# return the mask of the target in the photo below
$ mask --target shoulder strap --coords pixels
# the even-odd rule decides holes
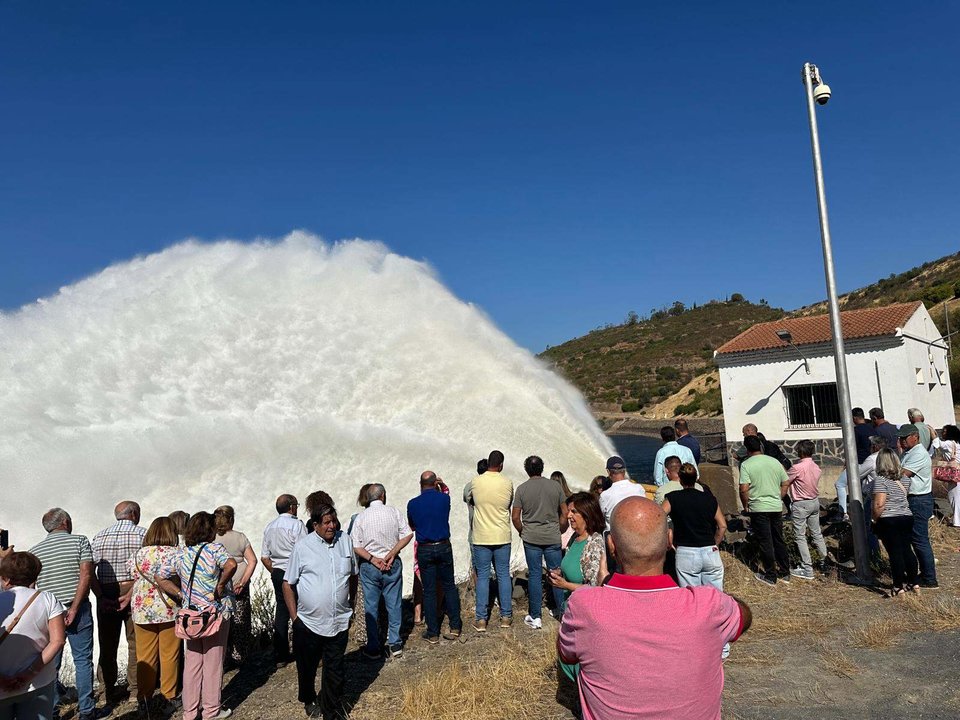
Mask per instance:
[[[208,543],[202,543],[199,548],[194,559],[188,583],[188,590],[187,607],[189,608],[192,604],[192,585],[200,555]]]
[[[139,575],[146,581],[155,588],[166,606],[170,608],[174,607],[170,603],[170,599],[158,584],[155,579],[147,576],[142,570],[139,561],[138,563],[134,557],[135,567]]]
[[[24,614],[40,594],[41,590],[36,590],[23,607],[14,618],[10,625],[3,629],[3,633],[0,636],[0,645],[10,635]]]

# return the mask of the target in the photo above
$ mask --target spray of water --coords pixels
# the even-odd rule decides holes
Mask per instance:
[[[522,460],[527,454],[541,454],[549,470],[562,469],[574,483],[585,487],[612,449],[577,392],[496,328],[477,308],[456,299],[425,264],[392,254],[381,244],[355,240],[331,245],[305,233],[295,233],[278,242],[185,242],[153,255],[118,264],[15,313],[0,315],[0,527],[10,528],[12,542],[24,550],[43,537],[39,516],[50,506],[63,506],[72,513],[76,532],[90,535],[111,522],[114,502],[128,498],[140,500],[145,521],[178,508],[193,512],[229,503],[237,509],[237,523],[258,549],[262,527],[275,516],[274,499],[282,491],[304,496],[317,488],[330,492],[345,519],[353,512],[360,484],[377,480],[387,486],[389,503],[401,507],[418,491],[419,472],[430,467],[448,482],[455,501],[451,520],[459,575],[468,568],[466,507],[459,501],[464,484],[473,477],[476,460],[498,447],[508,456],[505,471],[516,483],[523,479]]]

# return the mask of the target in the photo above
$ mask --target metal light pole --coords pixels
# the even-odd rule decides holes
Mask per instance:
[[[818,68],[811,63],[805,63],[802,74],[806,90],[816,190],[818,203],[825,275],[834,351],[838,395],[841,412],[842,430],[848,489],[848,511],[852,527],[856,573],[861,582],[870,582],[869,551],[866,534],[865,517],[858,467],[854,426],[850,412],[852,405],[850,395],[834,269],[815,104],[826,104],[830,97],[830,89],[821,79]]]

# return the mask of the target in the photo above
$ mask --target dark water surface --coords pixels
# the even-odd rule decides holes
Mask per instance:
[[[641,482],[652,482],[653,474],[653,466],[656,454],[662,444],[660,440],[643,436],[627,434],[611,434],[609,437],[617,449],[618,453],[626,463],[630,477]]]

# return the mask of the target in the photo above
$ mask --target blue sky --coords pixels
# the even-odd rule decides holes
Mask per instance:
[[[305,228],[331,240],[357,236],[381,240],[397,252],[431,262],[456,294],[483,307],[515,340],[537,352],[597,326],[680,299],[688,304],[737,293],[790,308],[820,299],[825,293],[800,66],[808,60],[818,63],[835,96],[819,113],[839,282],[844,291],[958,249],[960,157],[956,120],[960,113],[955,46],[960,4],[930,3],[910,11],[901,3],[392,3],[81,3],[6,1],[0,13],[0,308],[13,309],[119,260],[160,249],[185,237],[250,239]]]

